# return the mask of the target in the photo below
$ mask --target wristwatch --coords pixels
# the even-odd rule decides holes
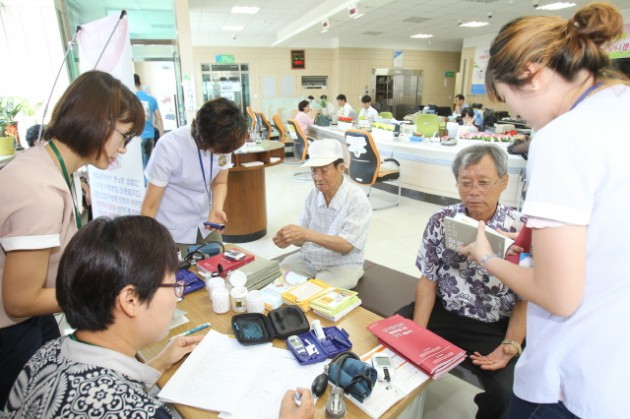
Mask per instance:
[[[522,353],[522,349],[521,344],[516,341],[510,339],[506,339],[502,341],[502,344],[507,345],[511,345],[517,350],[517,354],[514,356],[520,356]]]
[[[497,254],[491,253],[486,255],[481,259],[481,264],[484,270],[487,272],[487,264],[490,259],[494,258],[498,258]]]

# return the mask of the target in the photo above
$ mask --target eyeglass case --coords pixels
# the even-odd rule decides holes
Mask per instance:
[[[306,355],[298,353],[292,345],[286,344],[301,365],[307,365],[322,362],[352,348],[352,344],[349,339],[349,335],[346,331],[335,326],[323,328],[325,339],[320,341],[312,330],[298,335],[306,351]]]
[[[237,339],[241,344],[250,345],[271,342],[274,338],[285,339],[292,335],[303,333],[310,329],[309,323],[303,312],[296,306],[283,306],[269,312],[268,316],[258,313],[245,313],[232,316],[232,328]]]

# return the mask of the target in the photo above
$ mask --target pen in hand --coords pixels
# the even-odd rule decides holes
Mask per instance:
[[[207,322],[208,323],[203,323],[195,327],[177,335],[176,335],[172,337],[186,336],[194,333],[198,331],[202,330],[211,326],[211,323]]]

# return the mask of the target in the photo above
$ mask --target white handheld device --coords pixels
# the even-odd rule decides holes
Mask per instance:
[[[377,371],[379,381],[391,382],[395,374],[395,366],[390,357],[386,355],[382,354],[375,354],[372,358],[372,362],[373,366]]]

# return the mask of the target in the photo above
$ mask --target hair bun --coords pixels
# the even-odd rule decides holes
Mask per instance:
[[[618,39],[623,33],[623,20],[617,8],[607,3],[592,3],[579,9],[573,17],[568,20],[567,25],[567,34],[569,38],[581,43],[589,41],[600,47]]]

